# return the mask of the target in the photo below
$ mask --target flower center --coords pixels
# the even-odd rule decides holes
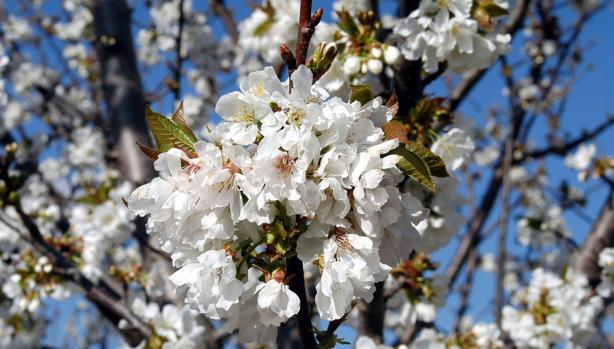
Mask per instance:
[[[304,109],[296,107],[289,107],[287,111],[288,122],[292,124],[299,125],[301,124],[306,115],[306,111]]]
[[[274,160],[273,165],[277,170],[280,176],[285,178],[291,175],[293,171],[294,164],[294,160],[289,154],[285,153],[276,157]]]
[[[456,23],[454,23],[451,28],[450,31],[453,36],[459,36],[460,32],[460,26]]]
[[[335,234],[335,241],[339,249],[341,249],[347,251],[351,251],[352,247],[349,241],[346,236],[342,231],[336,229]]]
[[[449,0],[436,0],[437,5],[441,8],[447,8],[449,4]]]
[[[254,96],[259,97],[263,95],[265,91],[264,87],[262,83],[258,83],[257,85],[252,87],[249,89],[249,93],[253,95]]]
[[[250,124],[252,123],[256,123],[256,121],[255,114],[253,110],[247,106],[239,106],[235,112],[234,119],[235,117],[235,122],[246,123]]]

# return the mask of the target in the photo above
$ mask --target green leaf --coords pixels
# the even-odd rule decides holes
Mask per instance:
[[[359,101],[363,105],[373,100],[374,96],[373,92],[369,86],[364,84],[359,84],[357,85],[350,85],[351,91],[350,99],[350,103],[354,101]]]
[[[290,251],[291,247],[291,246],[288,240],[280,240],[276,243],[275,247],[276,251],[281,254],[284,255]]]
[[[276,237],[275,234],[271,233],[267,233],[265,236],[265,240],[264,240],[266,244],[271,244],[275,242],[276,241]]]
[[[196,136],[188,125],[184,118],[184,112],[183,101],[181,101],[179,106],[173,115],[171,119],[173,121],[191,138],[194,143],[198,140]]]
[[[500,6],[493,2],[488,3],[482,6],[484,10],[488,13],[489,16],[493,17],[497,17],[506,15],[509,13],[508,10]]]
[[[447,172],[445,164],[441,158],[437,154],[433,153],[430,149],[417,142],[408,142],[407,147],[414,153],[424,160],[428,167],[432,176],[439,177],[449,177],[449,174]]]
[[[155,139],[158,150],[164,152],[172,148],[178,148],[189,154],[194,152],[194,141],[182,128],[166,117],[153,111],[148,107],[146,113],[147,124]]]
[[[401,158],[397,163],[397,167],[407,175],[428,190],[434,193],[436,189],[431,173],[427,164],[422,158],[411,150],[409,146],[400,146],[392,151],[391,153],[401,156]]]

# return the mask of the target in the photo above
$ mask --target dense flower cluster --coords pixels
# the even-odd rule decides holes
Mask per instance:
[[[503,307],[503,317],[502,326],[517,346],[523,348],[548,348],[558,343],[564,343],[581,347],[590,347],[599,339],[594,336],[596,329],[594,321],[603,307],[603,300],[592,292],[585,277],[569,269],[563,278],[539,268],[533,272],[531,282],[527,287],[519,290],[514,295],[513,302],[521,307],[507,306]]]
[[[147,303],[140,297],[133,300],[130,306],[131,310],[151,328],[155,334],[144,344],[145,348],[177,349],[184,348],[198,348],[204,339],[205,328],[199,324],[197,317],[199,314],[186,308],[181,309],[172,304],[167,304],[162,307],[155,303]],[[127,325],[123,322],[119,324],[120,328]],[[126,349],[131,347],[126,345]]]
[[[499,55],[504,54],[509,50],[511,37],[507,35],[493,33],[484,30],[484,25],[474,18],[472,12],[473,0],[456,0],[444,1],[426,0],[420,2],[419,8],[415,10],[406,18],[401,20],[394,28],[394,33],[402,38],[400,49],[407,60],[422,60],[424,69],[428,72],[436,72],[440,63],[446,62],[452,70],[460,72],[473,68],[485,68],[491,65]]]
[[[149,230],[160,238],[164,249],[170,253],[176,266],[182,268],[170,277],[176,285],[187,288],[186,302],[213,319],[230,318],[227,327],[239,327],[241,336],[247,341],[271,341],[276,327],[299,311],[298,297],[284,284],[284,267],[267,270],[254,264],[246,271],[244,260],[251,256],[241,254],[243,244],[252,244],[251,251],[260,252],[268,239],[278,239],[277,250],[282,256],[294,244],[298,256],[304,263],[316,261],[322,271],[315,300],[321,317],[328,320],[339,319],[349,311],[354,297],[371,301],[376,282],[385,280],[389,269],[408,255],[420,235],[416,227],[429,213],[413,195],[399,191],[398,185],[405,178],[396,167],[398,155],[386,155],[399,144],[397,140],[386,140],[381,127],[392,115],[378,98],[364,105],[357,101],[348,103],[336,97],[329,98],[326,90],[312,83],[312,72],[302,65],[291,77],[292,90],[288,93],[288,82],[281,83],[271,68],[252,73],[240,83],[241,90],[222,96],[215,109],[224,121],[208,131],[209,142],[197,141],[193,155],[176,148],[160,154],[155,164],[160,176],[134,191],[129,200],[129,207],[138,215],[150,215]],[[285,241],[279,236],[296,234],[284,221],[300,231],[289,247],[278,246]],[[259,280],[255,270],[265,274]]]

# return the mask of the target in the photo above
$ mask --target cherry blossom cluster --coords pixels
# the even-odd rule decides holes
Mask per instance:
[[[596,334],[595,320],[603,307],[603,299],[592,291],[585,276],[568,269],[562,277],[538,267],[533,271],[530,284],[525,288],[517,290],[511,302],[517,306],[510,305],[503,307],[503,313],[502,328],[509,333],[511,338],[517,346],[531,348],[548,348],[557,344],[562,343],[576,347],[599,347],[599,338]]]
[[[372,12],[360,11],[348,11],[343,4],[336,14],[339,18],[338,26],[325,23],[319,23],[314,37],[319,41],[335,43],[339,51],[329,70],[328,78],[325,85],[330,92],[340,96],[349,95],[349,84],[368,84],[377,94],[384,89],[379,78],[382,73],[391,78],[392,74],[391,66],[399,60],[401,54],[398,48],[394,45],[382,42],[377,37],[377,33],[381,28],[381,24]]]
[[[428,216],[428,211],[412,194],[401,192],[398,187],[405,177],[396,166],[399,156],[388,154],[399,145],[398,139],[386,140],[381,126],[391,117],[390,110],[377,98],[363,105],[357,101],[350,103],[329,95],[318,83],[313,84],[312,71],[301,65],[287,82],[282,83],[271,68],[252,73],[240,82],[240,90],[221,96],[215,108],[224,121],[208,129],[207,140],[195,142],[194,152],[174,148],[160,154],[154,165],[160,176],[133,192],[128,201],[129,207],[140,216],[149,215],[149,232],[157,236],[179,269],[170,280],[185,291],[187,304],[214,319],[228,319],[225,326],[229,330],[239,327],[239,336],[243,342],[271,342],[277,327],[299,311],[299,299],[287,286],[285,266],[264,257],[274,254],[284,258],[295,253],[304,263],[315,262],[321,272],[315,299],[318,313],[325,320],[339,319],[350,311],[353,298],[372,299],[376,283],[385,280],[389,270],[408,254],[422,237],[416,227]]]
[[[413,61],[422,60],[424,70],[431,73],[438,69],[439,64],[446,62],[449,68],[457,72],[462,72],[472,68],[482,69],[492,65],[498,56],[506,53],[510,48],[510,35],[493,33],[488,27],[492,25],[491,15],[487,11],[476,5],[477,9],[482,10],[479,14],[471,10],[475,3],[471,0],[448,0],[442,1],[426,0],[420,2],[419,8],[415,10],[407,17],[399,21],[394,29],[394,33],[401,38],[400,49],[405,58]],[[498,4],[493,1],[492,5],[496,5],[497,12],[492,17],[504,13],[507,3]]]
[[[154,334],[148,338],[146,343],[143,343],[144,347],[160,348],[164,349],[183,348],[199,348],[204,339],[205,328],[198,321],[198,313],[184,307],[180,308],[173,304],[167,304],[161,307],[156,302],[146,303],[141,295],[134,299],[130,305],[131,311],[152,329]],[[120,328],[126,326],[125,320],[119,324]],[[132,348],[131,346],[125,345],[124,348]]]

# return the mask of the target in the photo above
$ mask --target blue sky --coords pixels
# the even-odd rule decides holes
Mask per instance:
[[[612,77],[614,77],[614,65],[612,65],[614,28],[611,21],[612,9],[610,8],[597,15],[586,27],[580,41],[591,48],[583,52],[585,65],[590,62],[592,69],[581,69],[582,73],[577,76],[578,81],[574,84],[562,122],[562,129],[568,132],[572,137],[579,134],[583,129],[589,129],[600,122],[609,113],[614,112],[614,99]],[[500,69],[497,65],[486,76],[473,91],[470,98],[459,109],[466,117],[475,119],[478,126],[484,123],[488,107],[494,104],[504,106],[506,102],[501,92],[503,85],[499,73]],[[492,306],[495,282],[493,275],[478,271],[471,296],[471,306],[468,313],[478,320],[492,321]],[[551,186],[555,187],[564,179],[581,188],[595,187],[596,181],[590,181],[586,184],[578,184],[575,173],[565,168],[560,158],[551,158],[546,163],[546,167],[550,173]],[[573,239],[577,242],[582,242],[590,225],[571,213],[566,213],[565,217]],[[591,192],[584,211],[595,218],[608,190],[603,186]],[[454,323],[457,299],[452,297],[449,304],[438,313],[438,320],[445,330]],[[612,154],[614,130],[609,130],[596,142],[599,154]],[[46,341],[54,347],[61,347],[61,338],[56,335],[64,321],[54,321]],[[225,1],[231,5],[237,19],[245,18],[251,11],[244,1]],[[456,248],[456,240],[435,255],[437,260],[442,262],[442,269],[446,266]],[[508,245],[512,254],[522,250],[514,240],[515,222],[512,218],[510,225]],[[331,21],[331,1],[315,0],[314,7],[323,7],[326,21]],[[535,141],[544,144],[540,138],[546,126],[546,120],[539,118],[534,128]],[[62,308],[55,304],[50,311],[50,315],[58,312],[65,315],[77,304],[76,300],[67,304]],[[480,251],[495,252],[496,234],[482,244]],[[215,34],[221,37],[224,33],[222,23],[214,17],[210,18]],[[436,83],[427,91],[436,95],[445,97],[447,93],[440,83]],[[146,15],[140,1],[132,1],[137,6],[134,16],[143,22]],[[394,1],[381,0],[383,13],[391,13],[395,9]],[[171,113],[171,102],[168,100],[156,107],[160,112]],[[519,36],[514,43],[512,57],[518,57],[522,40]],[[354,334],[345,329],[339,335],[352,342]],[[45,9],[57,9],[59,2],[55,0],[46,2]],[[564,11],[560,13],[563,22],[567,22],[573,15],[568,11]],[[28,130],[33,133],[44,131],[41,125],[32,125]],[[150,77],[144,81],[146,86],[151,86],[159,81],[159,77],[155,79]],[[7,0],[8,7],[11,11],[15,9],[15,0]],[[236,89],[236,85],[224,87],[222,93]],[[195,8],[203,8],[205,1],[196,1]],[[497,206],[491,217],[498,217]],[[224,74],[221,81],[232,77]],[[477,186],[478,194],[484,186]]]

